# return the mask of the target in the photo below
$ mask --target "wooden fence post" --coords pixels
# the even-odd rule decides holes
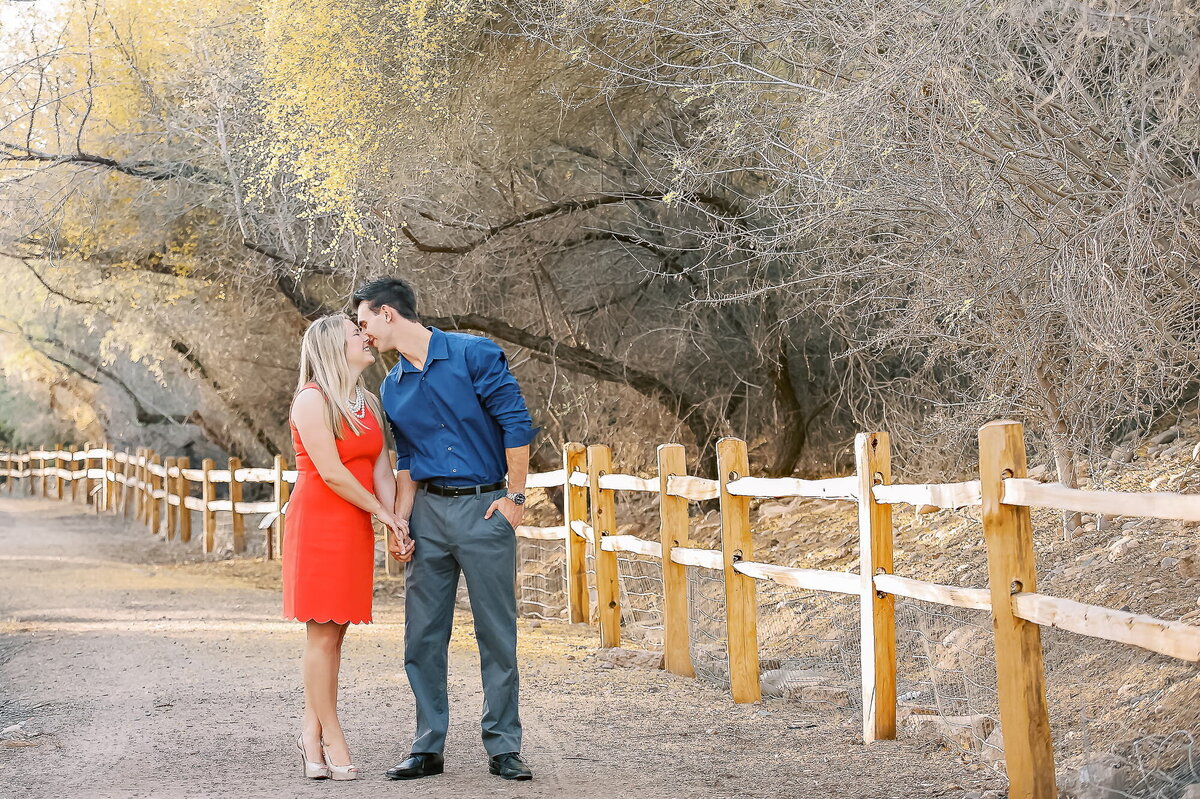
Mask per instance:
[[[165,488],[165,477],[160,477],[154,473],[154,467],[161,466],[162,459],[158,454],[154,454],[148,466],[149,480],[149,506],[150,510],[149,529],[152,534],[158,535],[160,531],[163,513],[165,498],[161,501],[155,496],[161,488]]]
[[[600,636],[600,646],[606,648],[620,647],[621,614],[619,588],[618,560],[616,551],[605,551],[601,546],[603,538],[614,533],[615,503],[615,491],[599,488],[599,478],[611,472],[611,449],[605,445],[592,445],[587,448],[591,509],[591,525],[594,537],[594,556]]]
[[[73,445],[69,448],[70,458],[68,465],[68,469],[71,473],[71,480],[69,488],[71,502],[78,502],[81,488],[84,481],[83,478],[76,478],[77,466],[83,464],[81,457],[86,451],[75,445]]]
[[[138,446],[131,455],[131,485],[132,499],[131,518],[135,521],[140,521],[142,516],[142,502],[144,494],[141,483],[143,474],[141,463],[146,449]]]
[[[172,498],[176,498],[177,478],[171,476],[171,471],[177,469],[178,457],[166,457],[164,461],[164,472],[163,485],[165,493],[163,506],[165,518],[164,532],[166,540],[173,540],[175,536],[179,514],[179,506],[171,503]]]
[[[128,520],[136,508],[137,493],[134,487],[137,471],[134,461],[135,456],[133,452],[126,451],[124,470],[125,482],[122,490],[123,510],[123,516]]]
[[[190,486],[187,477],[182,473],[190,467],[190,459],[186,457],[180,457],[177,461],[179,472],[176,490],[180,500],[179,509],[179,538],[182,543],[187,543],[191,541],[192,524],[191,511],[187,506],[186,501],[190,494]]]
[[[49,459],[45,457],[46,450],[43,447],[42,451],[43,455],[40,457],[41,471],[40,487],[42,497],[50,497],[49,476],[47,473]]]
[[[153,475],[151,468],[155,455],[152,449],[146,448],[143,465],[143,472],[142,523],[150,528],[153,512]]]
[[[276,558],[283,558],[283,548],[287,546],[287,542],[282,539],[287,536],[283,533],[287,528],[287,515],[283,511],[283,506],[288,504],[288,499],[292,498],[292,484],[285,479],[283,473],[288,470],[288,459],[280,455],[275,455],[275,500],[281,515],[275,516],[275,539],[274,553]],[[392,459],[391,463],[395,463],[395,459]]]
[[[237,506],[242,500],[242,484],[237,480],[236,471],[241,468],[241,459],[232,456],[228,462],[228,468],[230,473],[229,496],[231,507],[232,546],[235,553],[245,552],[245,517],[237,511]]]
[[[76,455],[79,451],[78,445],[71,445],[68,449],[67,470],[70,474],[69,483],[67,490],[69,494],[69,501],[74,502],[78,502],[79,486],[79,480],[75,477],[76,465]]]
[[[872,486],[891,483],[890,442],[887,433],[859,433],[855,439],[856,467],[858,479],[858,511],[861,591],[860,600],[861,663],[863,710],[863,739],[865,744],[877,740],[894,740],[896,736],[896,713],[897,693],[894,595],[875,591],[873,575],[894,573],[892,506],[876,503]]]
[[[583,444],[569,442],[564,445],[564,468],[565,472],[563,502],[564,522],[567,530],[566,551],[568,619],[570,623],[590,623],[590,601],[586,561],[587,541],[575,533],[572,526],[575,521],[588,522],[588,487],[570,485],[569,478],[576,473],[587,473],[587,452]]]
[[[283,479],[283,470],[287,468],[287,464],[282,455],[275,455],[275,476],[273,481],[275,490],[275,521],[263,531],[263,552],[268,560],[276,560],[280,551],[280,510],[283,505],[283,487],[287,485],[287,481]],[[385,560],[391,561],[391,554]]]
[[[106,512],[111,508],[112,490],[112,482],[109,477],[115,466],[112,456],[113,451],[108,441],[104,441],[102,448],[100,467],[102,472],[101,481],[101,490],[98,496],[97,512]]]
[[[756,702],[761,699],[757,630],[757,611],[755,579],[735,571],[734,564],[739,561],[753,559],[753,545],[749,514],[750,498],[728,494],[727,483],[749,475],[747,444],[738,438],[726,437],[717,443],[725,593],[726,599],[728,649],[731,693],[736,703]]]
[[[84,447],[81,453],[83,457],[80,462],[83,472],[83,476],[81,480],[81,486],[82,500],[85,505],[92,504],[94,500],[92,496],[93,481],[90,475],[92,460],[90,453],[93,447],[89,441]]]
[[[15,494],[14,460],[16,456],[10,453],[4,453],[4,457],[6,477],[6,487],[10,495]]]
[[[127,454],[119,450],[114,449],[113,459],[114,483],[113,503],[110,509],[117,513],[122,513],[124,509],[125,498],[127,493],[127,489],[124,481],[127,480],[127,462],[123,463],[121,457],[128,458]]]
[[[691,678],[695,675],[690,653],[689,630],[689,614],[686,567],[671,560],[672,548],[688,546],[688,502],[685,498],[668,495],[668,481],[671,476],[683,476],[688,472],[684,447],[678,444],[662,444],[657,450],[660,510],[660,532],[664,593],[664,664],[666,671]]]
[[[213,552],[215,548],[216,512],[210,508],[210,504],[216,499],[215,485],[212,481],[210,475],[214,465],[213,459],[205,458],[202,463],[202,500],[204,507],[202,512],[203,528],[203,534],[202,551],[207,554]]]
[[[1055,799],[1057,792],[1047,705],[1043,659],[1039,625],[1014,617],[1010,597],[1017,592],[1036,592],[1036,565],[1029,508],[1002,504],[1005,478],[1025,478],[1028,474],[1022,424],[1011,421],[993,421],[980,428],[979,435],[983,530],[987,549],[989,581],[994,629],[998,699],[1010,798],[1015,799]]]
[[[55,483],[54,490],[54,497],[59,500],[63,500],[65,493],[65,479],[62,475],[63,465],[63,460],[61,456],[63,453],[63,445],[60,443],[55,445],[54,452]]]
[[[132,519],[137,522],[143,522],[145,509],[145,491],[144,482],[145,474],[144,463],[148,453],[148,448],[140,447],[135,450],[134,473],[136,477]]]

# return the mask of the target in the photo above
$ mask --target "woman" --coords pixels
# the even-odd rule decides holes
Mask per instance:
[[[307,778],[355,779],[357,775],[336,711],[337,687],[342,644],[348,624],[371,622],[375,541],[371,518],[373,514],[389,528],[389,550],[399,561],[411,560],[412,546],[406,523],[394,516],[395,485],[381,426],[382,413],[377,398],[362,389],[360,375],[375,360],[360,329],[345,316],[335,315],[316,320],[306,331],[301,348],[300,377],[290,416],[299,476],[286,515],[283,575],[283,616],[307,623],[307,638],[303,656],[305,706],[303,728],[297,740]]]

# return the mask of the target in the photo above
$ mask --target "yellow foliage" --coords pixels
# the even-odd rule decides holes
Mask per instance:
[[[102,139],[104,152],[115,158],[129,154],[113,150],[112,131],[130,134],[161,129],[159,114],[162,106],[180,99],[171,95],[186,88],[191,77],[185,72],[189,60],[181,58],[195,46],[197,31],[210,29],[252,9],[244,0],[196,3],[183,0],[83,0],[67,5],[63,11],[63,40],[76,44],[59,55],[58,62],[80,87],[88,86],[74,101],[76,114],[87,114],[90,123],[83,138],[84,145],[98,145]]]
[[[258,189],[284,174],[293,180],[287,187],[309,203],[313,213],[337,213],[352,232],[363,233],[356,201],[356,183],[365,170],[384,167],[389,153],[413,134],[411,121],[437,118],[446,108],[440,100],[446,88],[445,58],[457,34],[482,15],[482,0],[402,0],[383,4],[366,0],[263,0],[263,104],[268,133],[258,145],[264,156]]]

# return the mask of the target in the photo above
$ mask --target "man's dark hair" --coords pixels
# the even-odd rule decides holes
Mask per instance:
[[[352,302],[355,307],[365,301],[373,311],[378,312],[381,307],[386,305],[394,309],[402,318],[415,322],[420,322],[416,309],[416,297],[412,286],[403,279],[391,277],[380,277],[371,279],[357,289],[352,296]]]

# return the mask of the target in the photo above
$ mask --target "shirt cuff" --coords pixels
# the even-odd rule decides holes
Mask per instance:
[[[530,445],[537,435],[541,430],[541,428],[527,427],[521,427],[503,431],[503,444],[506,449],[526,446]]]
[[[404,456],[397,456],[396,463],[396,471],[410,470],[411,460],[411,455],[406,455]]]

